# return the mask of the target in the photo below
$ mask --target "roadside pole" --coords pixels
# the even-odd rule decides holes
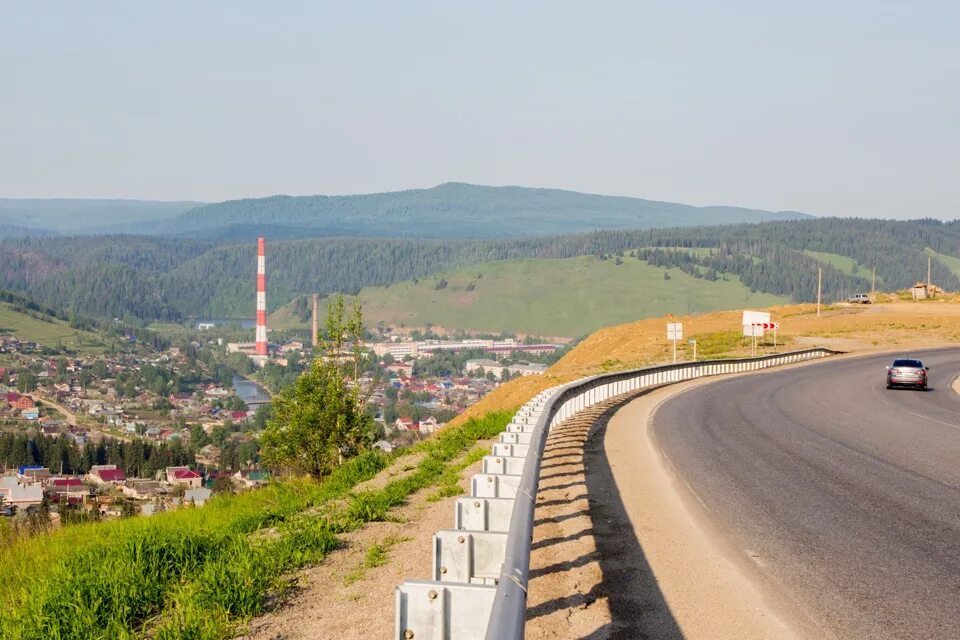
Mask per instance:
[[[688,341],[688,344],[691,344],[693,347],[693,361],[696,362],[697,360],[697,340],[693,339],[692,339]]]

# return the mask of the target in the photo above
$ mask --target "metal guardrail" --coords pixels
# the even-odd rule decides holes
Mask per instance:
[[[645,389],[702,377],[746,372],[839,354],[829,349],[817,348],[756,358],[680,363],[587,377],[543,391],[522,406],[483,462],[482,472],[471,479],[471,496],[457,499],[455,511],[455,529],[439,531],[433,538],[433,568],[431,580],[407,580],[396,588],[395,640],[523,640],[527,590],[536,497],[545,442],[550,429],[578,412],[606,400]]]

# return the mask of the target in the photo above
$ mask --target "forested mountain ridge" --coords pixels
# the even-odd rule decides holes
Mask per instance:
[[[580,232],[599,229],[644,228],[740,223],[805,218],[807,214],[721,206],[700,207],[626,197],[588,194],[565,190],[518,187],[494,187],[455,183],[446,183],[433,188],[384,193],[342,196],[279,196],[229,201],[201,206],[153,230],[157,234],[202,236],[238,240],[249,239],[264,232],[275,237],[364,236],[403,238],[468,239],[515,238]]]
[[[875,266],[880,289],[903,289],[926,276],[927,248],[945,256],[960,257],[960,224],[925,220],[906,222],[880,220],[812,219],[747,225],[641,230],[608,230],[539,238],[487,241],[448,241],[360,238],[327,238],[275,242],[268,237],[267,252],[268,309],[274,310],[301,294],[355,293],[368,286],[386,286],[399,281],[430,277],[437,272],[500,260],[586,256],[641,259],[654,266],[677,267],[698,278],[710,279],[721,274],[735,275],[748,289],[808,302],[815,297],[817,265],[824,268],[824,294],[829,299],[871,286],[864,274]],[[219,247],[211,242],[161,237],[123,236],[89,236],[68,238],[8,240],[0,243],[0,287],[28,293],[40,303],[85,316],[121,318],[129,322],[180,321],[192,317],[250,317],[254,309],[255,243]],[[933,262],[933,281],[950,290],[960,290],[960,278],[938,257]],[[820,254],[843,257],[853,268],[843,269],[815,257]]]
[[[202,204],[188,201],[174,202],[113,199],[76,199],[62,198],[40,199],[18,199],[0,198],[0,221],[4,226],[13,225],[27,230],[30,235],[93,233],[143,232],[145,227],[150,228],[165,220],[173,218]],[[0,228],[1,237],[19,237],[27,233],[12,234],[9,229]]]

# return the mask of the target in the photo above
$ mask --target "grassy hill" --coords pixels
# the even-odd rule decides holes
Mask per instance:
[[[480,186],[460,183],[446,183],[433,188],[384,193],[343,196],[281,196],[230,201],[199,207],[156,229],[157,234],[226,237],[237,240],[251,238],[260,233],[286,238],[310,236],[358,236],[477,239],[529,237],[604,229],[683,227],[710,224],[725,224],[806,218],[811,216],[795,212],[775,212],[727,206],[700,207],[635,198],[597,195],[554,189]]]
[[[841,272],[866,279],[870,279],[872,275],[871,269],[856,263],[854,259],[847,256],[831,253],[808,250],[803,252],[822,264],[830,266]]]
[[[5,302],[0,302],[0,336],[14,336],[20,339],[32,341],[51,348],[56,348],[60,345],[70,350],[85,351],[94,351],[102,349],[106,344],[102,335],[93,332],[75,329],[66,322],[40,312],[19,310],[15,306]]]
[[[696,278],[675,268],[665,270],[626,256],[618,266],[615,259],[600,260],[590,255],[566,259],[524,259],[492,262],[477,266],[442,272],[427,278],[405,281],[386,287],[365,288],[360,293],[368,323],[384,322],[391,325],[423,326],[427,324],[489,332],[503,331],[552,336],[573,337],[587,333],[601,327],[634,319],[667,314],[684,314],[750,306],[766,306],[787,302],[785,297],[750,292],[735,275],[713,281]],[[308,328],[308,324],[300,322],[288,307],[270,316],[273,328]]]

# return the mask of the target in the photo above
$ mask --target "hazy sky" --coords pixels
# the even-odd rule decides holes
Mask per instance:
[[[445,181],[554,187],[699,204],[728,204],[856,216],[960,218],[960,3],[805,2],[432,2],[42,2],[0,2],[0,197],[121,197],[212,200],[276,194],[357,193],[432,186]]]

